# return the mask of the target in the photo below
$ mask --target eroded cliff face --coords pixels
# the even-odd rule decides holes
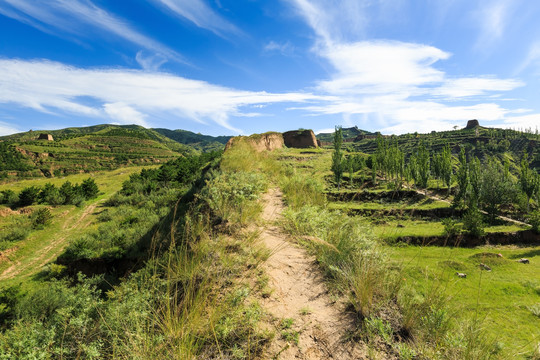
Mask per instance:
[[[243,142],[249,145],[259,152],[266,151],[270,151],[284,147],[284,141],[282,133],[273,132],[269,132],[271,133],[257,134],[246,137],[247,136],[240,136],[234,137],[229,140],[226,145],[225,150],[226,151],[233,146],[239,142]]]
[[[293,130],[295,131],[290,131],[283,133],[283,137],[285,146],[292,148],[317,148],[318,146],[317,140],[312,130]]]

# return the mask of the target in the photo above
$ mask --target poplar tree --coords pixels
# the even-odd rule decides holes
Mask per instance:
[[[520,181],[520,185],[523,192],[527,197],[527,212],[529,212],[530,204],[530,200],[533,195],[539,190],[540,186],[540,176],[533,170],[529,169],[528,156],[526,152],[521,162]]]
[[[429,153],[426,148],[424,142],[422,141],[418,149],[417,154],[417,161],[418,171],[420,186],[427,189],[428,181],[430,177],[430,157]]]
[[[469,181],[468,172],[468,167],[466,157],[465,150],[462,146],[459,156],[459,166],[456,175],[456,177],[458,188],[457,192],[454,199],[454,204],[458,205],[457,204],[461,201],[465,201]]]
[[[331,169],[334,174],[334,179],[337,185],[339,191],[342,178],[343,174],[343,160],[342,162],[343,154],[341,148],[343,139],[342,130],[342,126],[336,126],[334,136],[334,152],[332,156],[332,167]]]

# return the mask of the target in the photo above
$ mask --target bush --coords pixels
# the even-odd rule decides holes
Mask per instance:
[[[15,206],[19,201],[19,196],[13,191],[8,189],[0,192],[0,204],[4,204],[8,206]]]
[[[457,235],[460,233],[460,229],[458,223],[454,220],[450,218],[445,218],[441,221],[444,227],[444,234],[449,237]]]
[[[259,196],[266,188],[267,184],[263,175],[256,173],[240,171],[241,172],[214,174],[214,177],[208,181],[200,196],[214,212],[218,216],[223,219],[229,221],[243,223],[260,210],[257,204],[251,200],[257,200]]]
[[[477,237],[484,235],[484,225],[482,215],[476,206],[471,206],[464,215],[463,220],[463,227],[467,234]]]
[[[93,178],[88,178],[84,180],[83,181],[81,185],[82,192],[86,200],[92,199],[97,197],[99,193],[99,189]]]
[[[538,234],[540,234],[540,210],[535,210],[537,211],[532,212],[529,217],[529,221],[533,231]]]
[[[31,215],[32,227],[35,229],[40,229],[47,225],[51,223],[53,216],[49,209],[47,208],[40,208]]]
[[[19,195],[19,203],[18,201],[19,206],[28,206],[33,204],[37,202],[39,198],[39,194],[40,190],[39,188],[34,186],[29,186],[31,187],[24,188]]]

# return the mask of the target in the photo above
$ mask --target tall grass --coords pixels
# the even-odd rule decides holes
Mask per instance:
[[[486,336],[480,321],[472,322],[464,321],[448,307],[449,298],[445,294],[442,283],[432,282],[429,289],[421,289],[405,283],[402,266],[392,265],[383,246],[372,235],[367,222],[360,217],[350,217],[338,211],[331,211],[324,207],[324,201],[317,200],[316,193],[322,193],[320,184],[314,185],[316,178],[293,172],[291,176],[282,180],[282,188],[289,207],[284,213],[283,228],[315,255],[333,289],[344,296],[358,318],[357,338],[367,340],[369,346],[383,346],[383,351],[401,359],[425,358],[440,359],[481,359],[500,358],[496,344]]]

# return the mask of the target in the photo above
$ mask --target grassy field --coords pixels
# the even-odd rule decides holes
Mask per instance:
[[[100,212],[100,204],[122,188],[122,184],[131,174],[140,172],[143,166],[118,169],[113,171],[102,171],[91,174],[97,184],[100,190],[100,195],[95,199],[85,202],[81,208],[73,205],[66,205],[54,207],[50,207],[53,217],[52,223],[43,229],[32,231],[28,238],[17,243],[14,248],[4,251],[0,258],[0,285],[8,285],[18,282],[24,278],[28,278],[37,273],[47,264],[55,259],[64,249],[70,240],[90,230],[96,226],[94,222],[96,214]],[[68,180],[73,183],[79,183],[90,175],[90,174],[78,174],[60,178],[24,180],[11,184],[0,185],[0,190],[11,189],[15,191],[19,191],[28,186],[42,186],[49,181],[58,186]],[[26,216],[17,213],[0,218],[0,227],[10,225],[17,217]],[[36,209],[44,206],[42,204],[31,207]]]
[[[481,247],[473,249],[433,247],[404,246],[387,248],[392,261],[404,267],[403,280],[411,284],[421,292],[437,291],[448,295],[448,303],[456,318],[462,319],[467,318],[480,320],[485,331],[498,342],[507,358],[521,358],[526,354],[530,354],[540,341],[540,247],[521,247],[517,246],[495,247]],[[482,262],[491,267],[492,271],[482,271],[478,266]],[[521,258],[530,259],[530,264],[522,264],[515,261]],[[466,273],[467,277],[463,279],[456,276],[456,272]],[[500,253],[504,257],[496,257]]]
[[[400,269],[403,285],[413,288],[417,297],[424,298],[433,293],[443,294],[447,299],[446,304],[457,329],[463,328],[466,321],[477,321],[481,329],[500,351],[495,358],[512,358],[525,359],[530,357],[540,343],[540,246],[526,247],[517,246],[466,248],[408,246],[403,244],[397,244],[393,246],[382,246],[393,268]],[[353,216],[365,222],[368,233],[385,243],[400,237],[427,237],[444,235],[444,226],[441,220],[422,218],[415,215],[414,210],[445,209],[451,205],[447,202],[420,196],[413,199],[391,200],[383,198],[367,201],[327,201],[326,209],[340,210],[344,215],[355,210],[374,210],[375,216]],[[279,160],[291,169],[290,173],[318,179],[323,182],[327,191],[331,191],[333,197],[339,198],[339,193],[366,191],[376,194],[389,190],[386,183],[381,180],[377,186],[364,189],[358,184],[352,187],[345,180],[339,192],[332,183],[330,168],[332,151],[328,149],[315,152],[289,149],[279,155]],[[516,232],[527,228],[512,223],[485,227],[486,232]],[[482,271],[478,266],[481,262],[489,265],[493,271]],[[516,260],[523,257],[530,259],[530,264],[517,264]],[[456,272],[466,273],[467,277],[463,279],[456,276]],[[392,216],[379,215],[388,211],[392,212]],[[455,220],[458,228],[464,224],[459,220]],[[496,257],[499,252],[504,257]],[[363,178],[370,178],[367,173]],[[359,177],[356,173],[355,180]]]

